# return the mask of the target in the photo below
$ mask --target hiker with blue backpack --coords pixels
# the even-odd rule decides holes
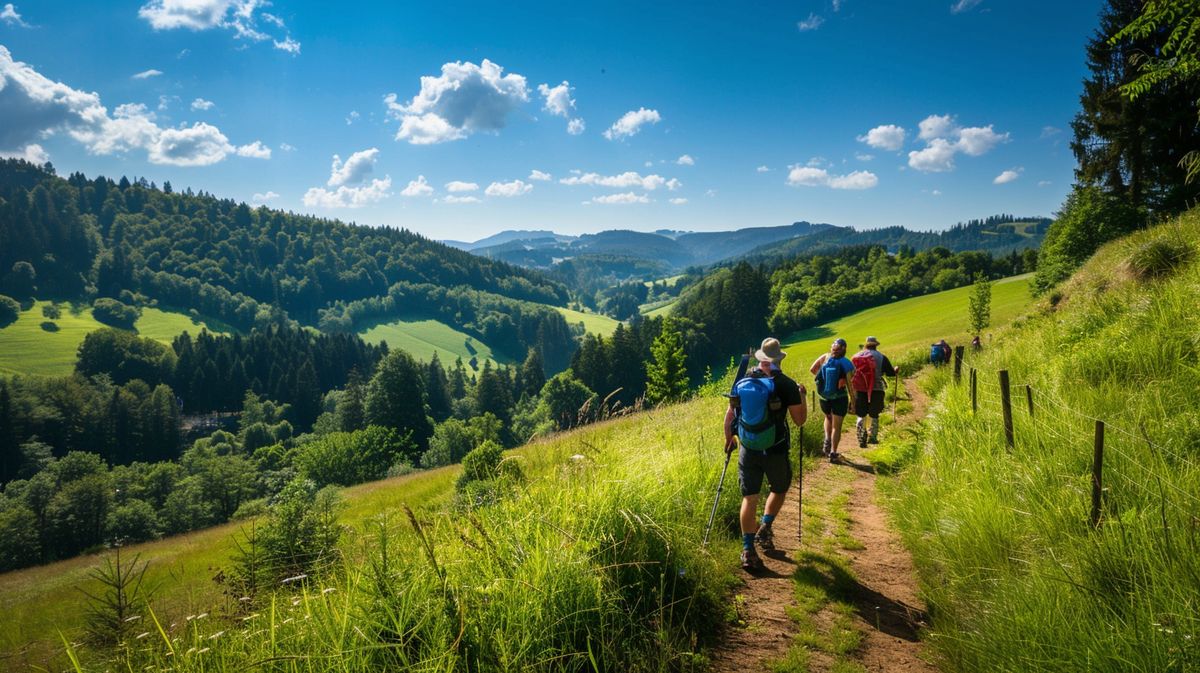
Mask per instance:
[[[850,360],[845,357],[847,346],[845,339],[837,338],[831,345],[830,352],[819,357],[813,363],[809,370],[815,378],[820,407],[824,415],[824,440],[822,448],[823,453],[829,457],[830,462],[836,462],[840,457],[839,449],[843,419],[853,408],[849,394],[854,367]]]
[[[855,370],[852,377],[852,386],[855,392],[854,408],[857,416],[856,433],[860,448],[867,448],[868,443],[878,444],[879,417],[884,407],[886,392],[885,378],[898,376],[898,371],[884,354],[878,351],[879,342],[875,336],[867,336],[865,343],[865,347],[851,359]],[[871,419],[869,433],[865,421],[867,415]]]
[[[788,417],[800,427],[807,417],[806,394],[803,388],[782,372],[779,365],[786,355],[777,339],[766,338],[755,355],[759,366],[734,384],[724,423],[727,455],[740,446],[738,466],[739,483],[742,495],[740,522],[743,537],[742,568],[748,571],[758,571],[764,566],[755,548],[756,542],[765,552],[774,550],[772,524],[782,507],[792,479],[792,468],[790,462],[790,435]],[[769,484],[769,493],[760,523],[756,518],[759,496],[764,476]]]

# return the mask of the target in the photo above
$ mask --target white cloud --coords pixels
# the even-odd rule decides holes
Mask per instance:
[[[561,179],[559,183],[567,185],[585,185],[624,189],[636,187],[650,192],[663,186],[672,191],[682,186],[681,182],[674,178],[668,179],[656,174],[643,176],[637,172],[629,171],[618,175],[606,176],[595,173],[580,174]]]
[[[272,40],[275,47],[293,54],[299,54],[300,44],[287,35],[284,23],[278,16],[259,11],[271,4],[266,0],[150,0],[139,9],[138,15],[145,20],[156,30],[186,29],[193,31],[201,31],[219,28],[232,31],[235,38],[258,42]],[[260,18],[286,33],[281,40],[259,30],[258,22]]]
[[[295,147],[285,142],[280,144],[279,147],[280,150],[286,152],[291,152],[296,150]]]
[[[1012,182],[1018,179],[1024,168],[1017,168],[1015,169],[1006,170],[993,179],[993,184],[1000,185]]]
[[[832,8],[834,12],[839,12],[842,4],[843,0],[832,0]]]
[[[1038,188],[1049,186],[1054,183],[1050,182],[1052,181],[1042,180],[1037,183]]]
[[[909,152],[908,165],[917,170],[928,172],[946,172],[954,169],[954,155],[960,152],[970,156],[981,156],[1009,138],[1009,133],[997,133],[991,125],[983,127],[960,127],[952,115],[931,115],[919,123],[919,138],[927,143],[924,149]]]
[[[669,199],[669,203],[673,205],[683,205],[688,203],[688,199],[682,198],[676,197],[678,198],[673,198]]]
[[[857,171],[844,175],[837,175],[831,174],[825,169],[809,166],[791,165],[787,181],[790,186],[827,187],[834,189],[855,190],[861,190],[873,188],[879,183],[876,175],[867,171]]]
[[[823,157],[819,156],[813,156],[806,162],[806,166],[813,167],[818,167],[829,162]]]
[[[480,199],[474,196],[461,196],[449,195],[440,200],[441,202],[449,204],[481,203]]]
[[[257,203],[265,203],[280,197],[281,196],[273,191],[268,191],[265,193],[255,193],[252,197],[252,202]]]
[[[39,165],[44,164],[50,160],[49,155],[40,144],[31,143],[19,151],[15,152],[10,152],[0,151],[0,158],[9,159],[23,159],[31,163]]]
[[[60,82],[51,81],[25,63],[14,61],[6,48],[0,45],[0,109],[5,111],[5,123],[0,126],[0,150],[13,150],[27,146],[57,132],[63,132],[84,145],[91,153],[104,155],[140,149],[146,151],[148,160],[153,163],[180,166],[207,166],[218,162],[239,151],[217,127],[203,123],[164,129],[157,124],[154,115],[142,104],[121,104],[110,114],[98,94],[76,90]]]
[[[865,134],[857,137],[858,141],[864,143],[873,148],[889,151],[899,151],[903,146],[907,133],[904,128],[897,125],[888,124],[878,126],[871,129]]]
[[[384,99],[390,114],[402,122],[395,139],[415,144],[432,144],[462,139],[475,132],[497,132],[506,125],[509,113],[528,100],[528,90],[525,77],[514,73],[503,75],[503,68],[484,58],[481,65],[465,62],[446,63],[442,67],[440,76],[422,76],[419,92],[406,104],[399,103],[396,94],[389,94]]]
[[[631,192],[608,195],[595,197],[586,203],[602,205],[619,205],[639,203],[649,203],[650,199],[644,194],[641,195]]]
[[[486,196],[503,197],[509,198],[523,195],[528,193],[533,189],[533,185],[518,179],[513,181],[504,183],[498,182],[493,182],[486,188],[485,192]]]
[[[301,51],[301,44],[293,39],[289,36],[285,36],[284,40],[273,40],[273,46],[277,49],[295,55],[299,55]]]
[[[1041,140],[1052,138],[1062,133],[1062,130],[1056,127],[1047,125],[1042,128],[1039,138]]]
[[[431,195],[435,190],[428,184],[424,175],[419,175],[417,179],[409,182],[408,185],[399,193],[403,197],[419,197]]]
[[[376,147],[354,153],[343,162],[339,155],[334,155],[332,160],[330,177],[327,182],[327,186],[332,187],[361,184],[373,170],[380,152]]]
[[[875,158],[874,155],[866,153],[856,153],[855,158],[860,161],[865,162],[871,161]]]
[[[958,0],[949,7],[952,14],[957,14],[968,11],[981,3],[983,0]]]
[[[712,198],[717,196],[717,191],[714,189],[707,189],[704,196]]]
[[[808,18],[797,23],[799,31],[804,32],[818,29],[823,24],[826,19],[811,12]]]
[[[768,166],[764,165],[761,165],[756,168],[756,172],[761,173],[765,173],[770,171],[771,170]]]
[[[256,141],[250,144],[241,146],[236,149],[236,154],[241,157],[263,159],[270,159],[272,155],[272,151],[260,141]]]
[[[352,110],[345,119],[345,121],[348,126],[351,125],[360,118],[360,114],[356,111]]]
[[[164,111],[169,107],[171,103],[180,101],[180,97],[173,95],[159,95],[159,103],[157,107],[158,111]]]
[[[633,111],[628,111],[609,128],[603,134],[606,139],[614,140],[632,136],[637,134],[645,124],[655,124],[661,121],[661,115],[655,110],[643,108]]]
[[[571,135],[580,135],[586,130],[586,124],[582,118],[575,118],[568,121],[567,132]]]
[[[207,111],[212,109],[216,104],[212,102],[201,98],[196,98],[191,104],[191,109],[194,111]]]
[[[527,179],[538,181],[550,181],[553,179],[551,174],[535,169],[533,169]]]
[[[934,196],[940,196],[942,195],[942,191],[938,189],[935,189],[930,193]]]
[[[543,109],[554,115],[569,118],[571,114],[571,110],[575,109],[576,101],[570,97],[572,87],[570,87],[569,82],[564,80],[561,84],[551,87],[544,83],[538,86],[538,90],[544,99]]]
[[[149,69],[132,75],[132,78],[142,80],[162,75],[164,73],[162,71],[155,69]]]
[[[317,187],[310,188],[303,197],[304,206],[333,209],[338,208],[357,208],[377,202],[390,196],[391,178],[386,176],[382,179],[375,179],[368,185],[361,187],[350,187],[343,185],[332,191]]]
[[[678,165],[694,166],[695,162],[694,158],[687,154],[684,154],[678,158],[675,162]]]
[[[26,28],[31,26],[24,21],[12,3],[6,3],[0,13],[0,20],[4,21],[7,25],[14,25]]]
[[[447,192],[455,193],[477,191],[479,187],[478,183],[459,181],[452,181],[445,184],[445,188]]]

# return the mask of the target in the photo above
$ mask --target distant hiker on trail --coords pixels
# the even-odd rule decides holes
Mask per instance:
[[[742,497],[740,523],[743,536],[742,568],[752,572],[762,568],[762,561],[754,547],[755,541],[765,551],[773,551],[772,523],[782,507],[792,479],[792,469],[789,458],[790,440],[788,417],[799,426],[805,422],[807,414],[805,389],[781,372],[779,365],[786,355],[776,338],[766,338],[756,353],[758,368],[736,383],[724,421],[727,454],[740,445],[738,473]],[[769,483],[769,491],[760,525],[756,520],[757,505],[764,475]]]
[[[930,362],[936,366],[949,363],[951,359],[952,349],[944,338],[939,341],[931,345]]]
[[[982,347],[980,337],[977,335],[972,338],[971,347],[973,352],[977,352],[981,350]]]
[[[886,395],[886,377],[898,377],[898,370],[894,368],[888,357],[878,351],[879,341],[873,336],[867,336],[865,343],[865,348],[851,359],[855,369],[852,382],[855,392],[854,408],[857,416],[856,431],[859,447],[866,448],[868,443],[877,445],[878,439],[879,416],[884,407]],[[869,438],[865,418],[869,415],[871,420]]]
[[[847,345],[845,339],[837,338],[831,345],[830,352],[819,357],[813,363],[809,370],[816,378],[817,393],[821,410],[825,416],[823,453],[829,456],[830,462],[836,462],[840,456],[839,451],[842,423],[844,418],[851,409],[849,396],[850,378],[854,371],[854,365],[845,356]]]

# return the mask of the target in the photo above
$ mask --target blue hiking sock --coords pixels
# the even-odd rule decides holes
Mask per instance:
[[[771,525],[771,524],[775,518],[775,515],[765,514],[765,512],[761,519],[762,525],[767,526]]]
[[[755,535],[754,533],[743,533],[743,545],[744,549],[750,549],[753,547]]]

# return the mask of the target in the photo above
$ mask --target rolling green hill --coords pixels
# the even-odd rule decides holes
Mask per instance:
[[[562,314],[569,324],[583,323],[585,331],[606,336],[611,335],[620,322],[606,315],[594,313],[587,313],[561,307],[553,307]]]
[[[445,367],[460,357],[469,368],[472,359],[477,360],[477,367],[482,367],[484,361],[489,360],[496,364],[507,364],[510,360],[496,355],[488,345],[471,336],[436,320],[427,319],[423,320],[397,320],[377,325],[359,332],[359,336],[368,343],[376,344],[386,341],[390,349],[402,349],[420,361],[429,361],[435,352]]]
[[[94,319],[90,307],[61,305],[62,313],[59,319],[50,322],[42,315],[42,307],[49,303],[37,300],[29,310],[22,311],[18,320],[0,329],[0,374],[11,375],[16,374],[50,376],[68,375],[74,370],[77,349],[88,333],[106,326]],[[178,335],[186,331],[197,334],[202,328],[214,333],[224,333],[214,324],[198,321],[182,313],[146,307],[135,324],[135,331],[140,335],[168,344]]]

